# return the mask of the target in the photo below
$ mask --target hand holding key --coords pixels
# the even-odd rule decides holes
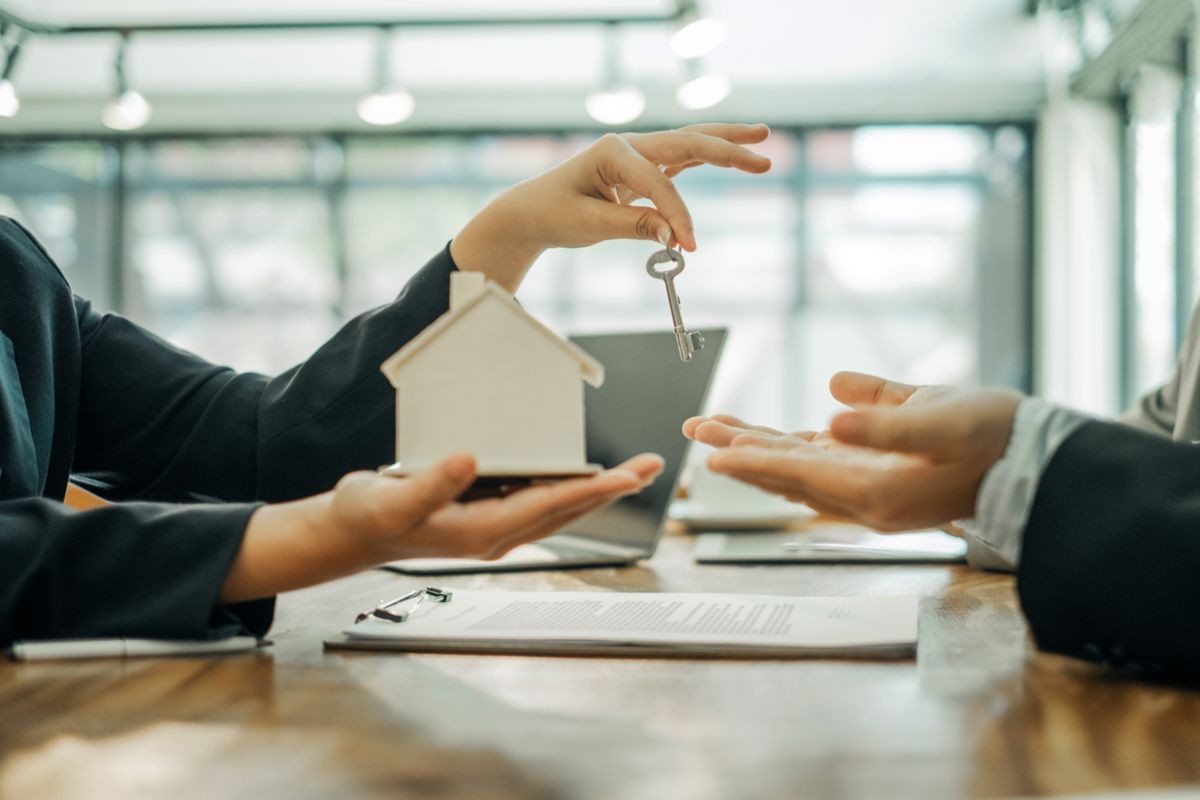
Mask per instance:
[[[770,170],[770,159],[746,147],[764,141],[769,133],[767,126],[711,123],[652,133],[610,133],[565,162],[502,193],[465,226],[450,244],[451,254],[459,269],[480,271],[515,294],[528,269],[545,250],[554,247],[584,247],[612,239],[629,238],[661,242],[689,252],[697,247],[692,217],[672,179],[682,171],[705,164],[757,174]]]
[[[674,278],[683,271],[685,264],[681,251],[666,248],[651,255],[646,264],[646,271],[652,277],[664,282],[669,303],[670,311],[680,359],[684,362],[690,361],[695,353],[703,348],[704,338],[700,333],[687,331],[682,320],[680,309],[680,302],[674,286]],[[674,262],[674,266],[660,271],[657,265]]]

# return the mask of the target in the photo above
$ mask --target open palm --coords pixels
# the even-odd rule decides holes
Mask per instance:
[[[943,386],[916,387],[857,373],[838,373],[830,383],[834,397],[854,410],[836,417],[828,431],[786,433],[723,416],[695,418],[685,423],[684,434],[720,450],[709,458],[709,468],[827,513],[853,519],[880,530],[903,530],[944,524],[954,519],[972,516],[979,485],[985,472],[1003,452],[1019,394],[994,390],[965,391]]]

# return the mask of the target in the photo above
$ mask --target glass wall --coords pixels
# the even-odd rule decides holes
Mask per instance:
[[[1173,371],[1176,355],[1176,245],[1175,129],[1173,116],[1134,121],[1133,141],[1134,210],[1132,232],[1133,304],[1130,399],[1166,382]]]
[[[1132,277],[1127,288],[1127,361],[1125,375],[1126,402],[1166,382],[1173,373],[1179,341],[1187,320],[1188,298],[1179,296],[1191,281],[1181,281],[1178,269],[1184,254],[1177,252],[1179,233],[1177,229],[1179,192],[1182,187],[1177,181],[1179,148],[1179,115],[1183,86],[1181,76],[1167,69],[1143,66],[1126,101],[1128,116],[1127,174],[1130,209],[1126,223],[1128,269]]]
[[[112,265],[121,257],[113,250],[117,242],[113,232],[118,224],[116,194],[119,161],[115,147],[97,143],[73,143],[69,144],[9,146],[0,149],[0,213],[17,219],[33,230],[75,288],[102,306],[110,307],[115,303],[114,288],[119,282]]]
[[[872,370],[907,381],[1028,385],[1029,204],[1027,131],[1013,127],[939,126],[776,131],[762,150],[775,160],[772,173],[756,177],[713,169],[690,170],[677,180],[697,223],[699,246],[677,284],[689,326],[729,326],[732,332],[712,406],[792,428],[822,425],[833,408],[825,387],[836,369]],[[210,359],[271,373],[300,360],[350,316],[385,301],[493,195],[584,148],[597,134],[572,134],[166,140],[0,147],[0,200],[4,212],[24,220],[41,236],[81,290]],[[527,308],[562,332],[667,329],[670,321],[662,285],[643,273],[652,244],[613,241],[590,249],[547,252],[517,295]]]

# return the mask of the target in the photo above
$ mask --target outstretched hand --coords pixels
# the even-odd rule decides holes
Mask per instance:
[[[430,468],[408,478],[399,479],[370,472],[352,473],[341,480],[333,494],[329,526],[345,531],[360,541],[368,561],[374,564],[403,558],[424,557],[465,557],[483,559],[496,559],[515,547],[542,538],[595,509],[647,487],[663,469],[661,457],[645,453],[597,475],[529,486],[506,496],[463,502],[458,499],[475,479],[474,460],[467,454],[452,455]]]
[[[572,158],[505,191],[473,218],[451,243],[451,252],[460,269],[482,271],[513,293],[536,258],[547,249],[557,247],[582,247],[613,239],[637,239],[674,244],[693,252],[697,244],[691,214],[671,179],[681,172],[704,163],[759,174],[770,169],[771,160],[744,147],[764,141],[770,133],[766,125],[709,123],[653,133],[608,134]],[[636,203],[645,198],[649,205]]]
[[[476,464],[469,454],[451,455],[424,471],[403,479],[361,471],[345,476],[333,491],[298,501],[261,507],[249,520],[240,549],[222,589],[222,601],[234,602],[261,597],[326,581],[398,559],[435,556],[495,559],[519,545],[543,538],[589,512],[648,486],[660,474],[664,463],[658,455],[642,454],[597,475],[532,486],[504,497],[468,502],[458,500],[476,478]]]
[[[725,416],[692,418],[682,428],[687,437],[720,449],[707,462],[712,470],[806,504],[821,512],[848,518],[885,532],[937,526],[972,516],[983,475],[1005,451],[1020,394],[1004,390],[961,390],[945,386],[913,386],[859,373],[841,372],[829,384],[834,397],[853,409],[835,416],[828,431],[786,433]]]

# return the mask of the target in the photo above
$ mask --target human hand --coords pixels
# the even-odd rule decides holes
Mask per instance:
[[[686,437],[721,448],[709,458],[709,468],[830,514],[851,519],[885,532],[937,526],[974,515],[976,498],[984,475],[1006,448],[1020,394],[1005,390],[961,390],[943,386],[916,387],[857,373],[842,372],[830,381],[834,398],[855,409],[835,416],[827,432],[803,431],[791,434],[744,423],[732,417],[692,418],[683,425]]]
[[[333,491],[295,502],[262,507],[252,515],[238,556],[223,587],[222,598],[225,603],[260,597],[329,580],[398,559],[425,557],[498,558],[516,546],[543,538],[587,513],[648,486],[664,468],[661,457],[644,453],[598,475],[533,486],[503,497],[462,503],[457,500],[475,479],[475,461],[470,455],[461,454],[448,457],[428,469],[404,479],[357,471],[344,477]]]
[[[613,239],[644,239],[696,250],[696,239],[691,216],[671,178],[689,168],[705,163],[755,173],[767,172],[771,161],[742,146],[762,142],[769,134],[768,126],[712,123],[653,133],[608,134],[577,155],[543,173],[505,191],[473,218],[451,243],[451,254],[461,269],[481,271],[513,293],[538,255],[552,247],[582,247]],[[649,199],[650,205],[633,204],[640,199]]]

